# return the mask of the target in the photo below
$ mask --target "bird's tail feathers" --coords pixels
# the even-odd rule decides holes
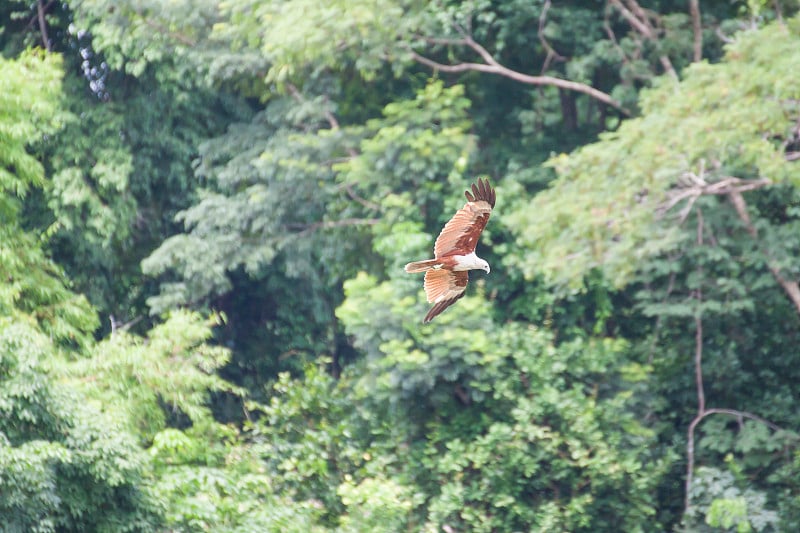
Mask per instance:
[[[437,259],[429,259],[420,261],[412,262],[405,265],[405,272],[410,273],[416,273],[425,272],[432,269],[441,264]]]

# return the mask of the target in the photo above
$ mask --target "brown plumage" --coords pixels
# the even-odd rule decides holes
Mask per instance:
[[[434,307],[429,311],[424,319],[424,323],[430,322],[435,316],[464,296],[469,277],[467,271],[456,271],[440,269],[438,270],[429,270],[425,272],[424,286],[428,303],[435,303]]]
[[[480,180],[464,193],[468,201],[445,225],[435,242],[434,249],[434,259],[413,262],[405,265],[405,271],[411,273],[425,272],[424,286],[428,302],[435,303],[422,322],[427,323],[464,295],[468,281],[468,269],[483,269],[488,273],[490,269],[488,263],[476,256],[474,252],[480,236],[487,223],[496,202],[495,190],[489,185],[488,180]]]
[[[489,219],[496,200],[495,190],[491,188],[486,180],[478,180],[477,184],[472,185],[473,194],[465,190],[465,195],[468,201],[446,224],[440,233],[435,243],[434,250],[435,257],[438,258],[449,255],[465,255],[474,252],[479,238]]]

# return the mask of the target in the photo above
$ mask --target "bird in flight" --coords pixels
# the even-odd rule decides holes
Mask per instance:
[[[407,273],[425,273],[424,288],[428,302],[434,304],[425,317],[422,323],[427,323],[463,296],[469,279],[468,271],[478,269],[490,272],[490,265],[474,253],[480,236],[487,223],[495,204],[496,198],[495,190],[491,187],[486,179],[480,180],[464,193],[468,201],[445,225],[435,242],[433,259],[411,262],[404,267]]]

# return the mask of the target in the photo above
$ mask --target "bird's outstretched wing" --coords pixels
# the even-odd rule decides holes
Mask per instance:
[[[424,284],[424,288],[428,302],[434,304],[423,320],[423,323],[427,323],[463,296],[464,296],[469,277],[467,271],[453,271],[442,269],[432,269],[425,272]]]
[[[434,252],[436,258],[451,255],[466,255],[474,251],[480,236],[488,221],[496,200],[495,190],[491,187],[486,179],[479,179],[465,194],[468,201],[446,224],[440,233],[435,243]]]

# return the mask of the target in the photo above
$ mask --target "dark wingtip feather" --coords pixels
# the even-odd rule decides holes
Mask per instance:
[[[423,324],[429,323],[437,316],[465,295],[465,292],[463,292],[455,297],[445,301],[440,302],[434,305],[428,312],[423,320]]]
[[[436,304],[430,309],[426,315],[423,320],[423,324],[429,323],[447,307],[451,303],[449,300],[445,302],[440,302]]]
[[[496,192],[494,188],[489,185],[488,179],[478,179],[477,182],[471,185],[471,193],[468,189],[465,193],[468,201],[472,202],[482,200],[490,204],[493,209],[496,202]]]

